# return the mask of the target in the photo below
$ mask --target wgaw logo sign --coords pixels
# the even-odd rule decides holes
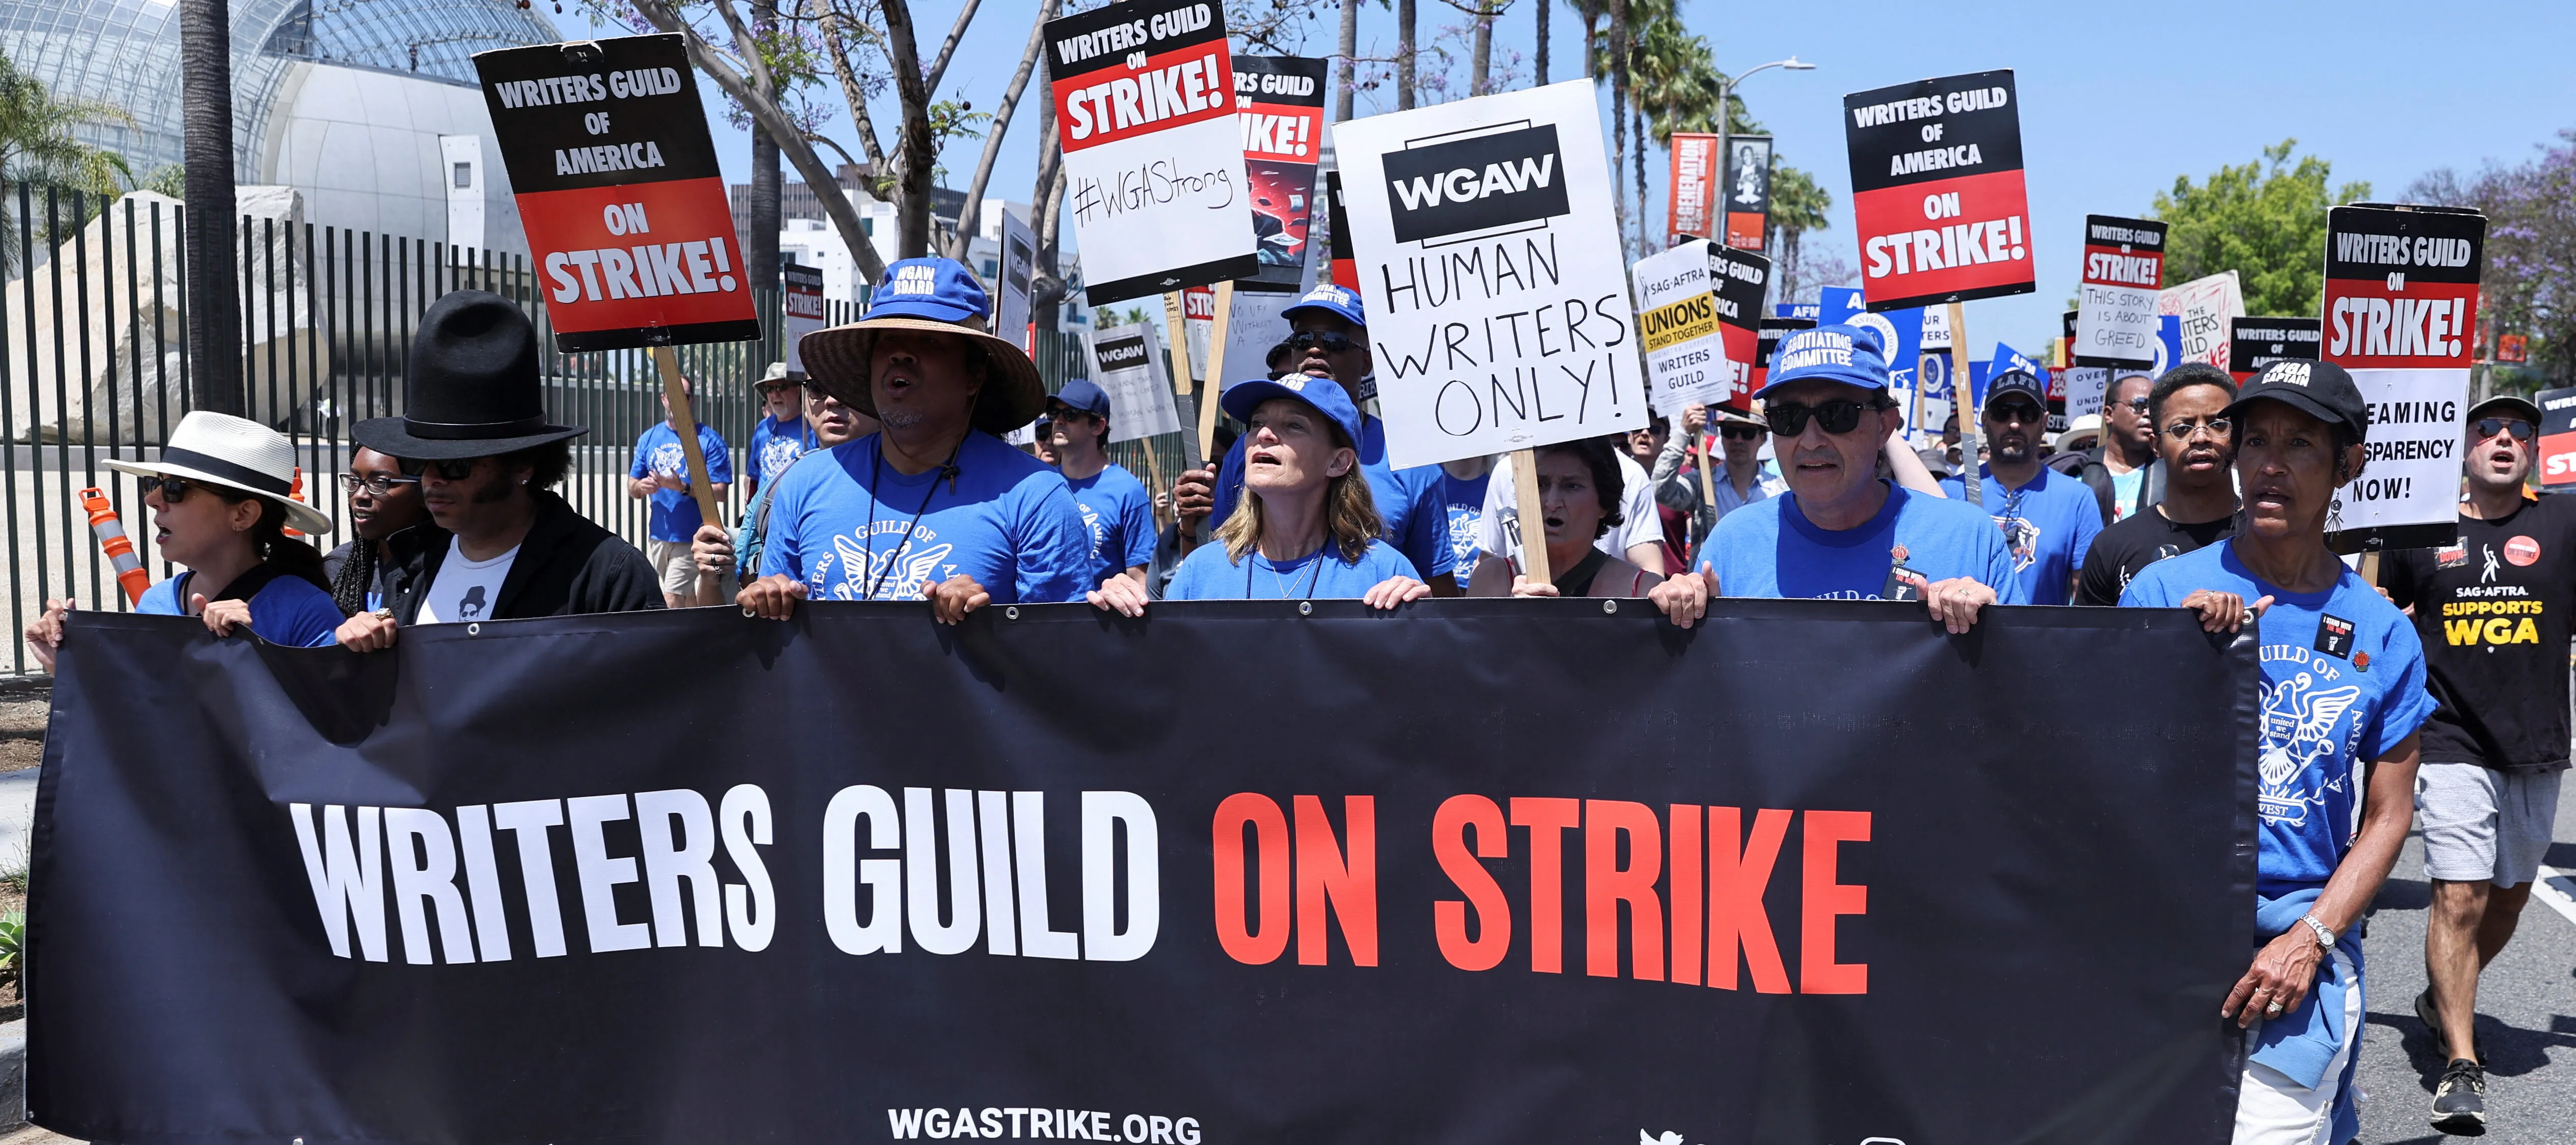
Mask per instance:
[[[1548,218],[1569,213],[1556,126],[1549,124],[1515,128],[1386,153],[1383,163],[1389,190],[1395,239],[1404,243],[1481,238],[1542,225]]]

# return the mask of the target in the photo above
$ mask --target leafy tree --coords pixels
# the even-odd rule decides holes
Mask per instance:
[[[2264,161],[2221,168],[2197,186],[2188,176],[2178,176],[2170,192],[2157,194],[2150,216],[2168,222],[2166,280],[2181,282],[2232,269],[2238,271],[2248,313],[2258,315],[2315,315],[2319,309],[2329,207],[2369,198],[2368,182],[2348,182],[2329,190],[2330,162],[2309,154],[2292,161],[2295,138],[2264,149]]]
[[[2576,384],[2576,129],[2562,130],[2556,143],[2542,146],[2540,156],[2515,168],[2491,165],[2471,182],[2446,169],[2430,173],[2408,189],[2412,201],[2477,208],[2489,217],[2480,305],[2482,321],[2501,333],[2523,333],[2532,337],[2531,367],[2557,386]]]
[[[1776,151],[1773,157],[1769,214],[1770,240],[1779,287],[1777,297],[1781,301],[1801,300],[1816,287],[1842,284],[1852,277],[1851,267],[1832,254],[1812,258],[1801,246],[1805,233],[1827,229],[1832,197],[1809,173],[1783,163]]]
[[[55,185],[111,197],[132,181],[132,173],[120,155],[86,144],[75,135],[75,128],[91,124],[133,125],[132,116],[110,105],[56,99],[37,79],[19,70],[5,55],[0,55],[0,180]],[[0,270],[15,269],[18,257],[18,228],[6,213],[8,204],[0,201]]]

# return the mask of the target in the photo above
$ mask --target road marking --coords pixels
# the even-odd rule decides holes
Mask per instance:
[[[2534,896],[2544,902],[2571,922],[2576,924],[2576,877],[2545,866],[2539,866],[2534,887]]]

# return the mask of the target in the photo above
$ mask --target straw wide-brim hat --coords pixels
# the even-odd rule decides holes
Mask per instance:
[[[798,345],[808,377],[826,384],[848,405],[876,419],[869,363],[875,333],[885,330],[910,330],[956,336],[982,352],[990,366],[973,414],[973,428],[999,436],[1026,426],[1044,412],[1047,395],[1036,366],[1021,346],[985,331],[980,317],[953,322],[929,318],[891,316],[870,319],[806,334]]]
[[[157,461],[103,461],[112,470],[133,475],[173,476],[273,499],[286,507],[289,527],[310,534],[327,534],[335,528],[331,517],[293,497],[297,466],[294,446],[282,433],[256,422],[223,414],[201,411],[187,414],[172,432]]]

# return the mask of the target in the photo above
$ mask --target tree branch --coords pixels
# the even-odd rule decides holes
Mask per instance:
[[[1043,0],[1017,69],[988,128],[983,149],[960,211],[951,245],[950,257],[963,261],[967,256],[971,242],[970,225],[979,222],[982,200],[1016,107],[1044,49],[1044,26],[1060,9],[1060,0]],[[1041,98],[1051,99],[1051,93],[1041,93]]]
[[[862,149],[867,157],[866,167],[873,173],[883,174],[885,170],[884,156],[868,111],[865,87],[850,64],[848,52],[842,42],[839,13],[831,0],[809,0],[818,15],[818,26],[835,74],[843,89],[845,101],[860,136]]]
[[[980,6],[980,0],[967,0],[956,17],[947,38],[928,73],[923,77],[925,89],[936,91],[969,24]],[[1041,27],[1045,18],[1039,20]],[[901,0],[890,0],[897,4]]]

